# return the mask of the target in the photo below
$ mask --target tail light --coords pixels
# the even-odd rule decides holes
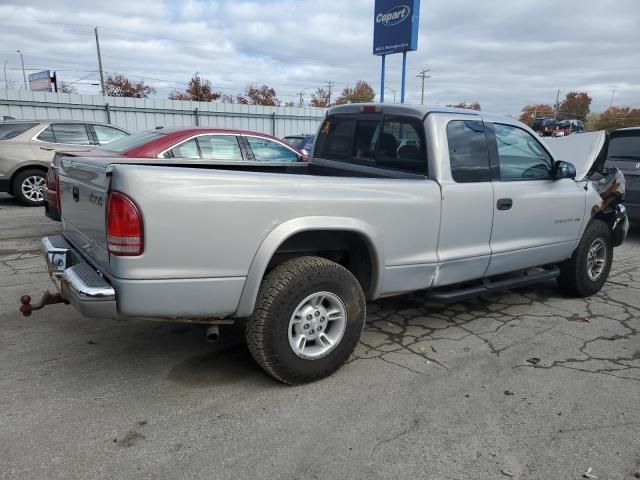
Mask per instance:
[[[137,256],[142,254],[144,250],[143,227],[142,217],[138,208],[132,200],[125,195],[118,192],[111,192],[108,197],[107,214],[107,245],[110,253],[117,256]]]

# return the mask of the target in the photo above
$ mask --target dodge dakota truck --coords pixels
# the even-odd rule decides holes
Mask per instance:
[[[466,110],[406,105],[352,104],[331,108],[318,131],[310,162],[301,164],[178,160],[72,157],[62,159],[58,178],[63,234],[42,239],[43,251],[59,293],[48,294],[36,305],[25,294],[20,310],[27,315],[49,303],[68,302],[86,317],[142,318],[221,325],[243,321],[250,353],[264,370],[282,382],[298,384],[324,378],[338,369],[352,354],[364,327],[366,301],[409,292],[423,292],[424,296],[440,302],[458,301],[480,294],[555,279],[562,293],[586,297],[599,291],[608,277],[615,247],[623,243],[629,226],[622,200],[625,186],[619,171],[604,171],[597,146],[571,164],[556,157],[531,129],[510,118]],[[600,170],[598,183],[589,179]]]

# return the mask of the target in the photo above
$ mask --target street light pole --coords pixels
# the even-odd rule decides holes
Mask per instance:
[[[4,77],[5,89],[8,89],[7,74],[7,70],[6,72],[8,60],[7,59],[4,63]]]
[[[393,102],[395,105],[396,101],[396,90],[393,89],[389,87],[385,87],[385,89],[390,90],[393,94]]]
[[[423,69],[417,76],[417,78],[421,78],[422,80],[421,95],[421,104],[424,104],[424,86],[425,78],[431,78],[430,75],[427,75],[427,72],[430,72],[430,69]]]
[[[24,63],[24,59],[21,50],[17,50],[17,53],[19,53],[21,58],[22,69],[24,85],[25,89],[28,90],[26,75]]]

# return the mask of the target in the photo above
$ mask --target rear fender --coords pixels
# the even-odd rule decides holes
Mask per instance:
[[[341,217],[306,217],[294,219],[281,224],[269,233],[261,244],[251,264],[235,315],[240,318],[249,316],[253,311],[259,288],[267,268],[276,251],[286,240],[296,234],[307,231],[320,230],[335,230],[352,232],[361,235],[365,240],[370,250],[373,265],[372,280],[372,296],[376,298],[380,290],[382,282],[382,272],[384,272],[384,258],[382,250],[382,242],[380,236],[372,226],[367,223],[357,219]]]

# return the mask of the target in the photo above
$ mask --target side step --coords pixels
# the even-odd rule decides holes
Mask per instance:
[[[452,290],[451,289],[445,290],[438,289],[427,293],[427,299],[447,303],[457,302],[481,295],[498,291],[503,291],[538,283],[553,279],[559,276],[560,272],[559,268],[554,266],[553,268],[531,272],[525,271],[523,275],[495,281],[489,281],[480,285],[471,286]]]

